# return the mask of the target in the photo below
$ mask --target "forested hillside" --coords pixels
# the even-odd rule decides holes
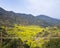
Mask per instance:
[[[30,14],[28,14],[16,13],[11,11],[7,11],[2,8],[0,8],[0,48],[60,48],[60,20],[49,17],[45,15],[34,16]]]

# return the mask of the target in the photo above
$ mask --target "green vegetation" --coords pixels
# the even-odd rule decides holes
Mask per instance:
[[[59,43],[60,42],[59,36],[60,37],[59,32],[60,32],[59,28],[58,27],[46,27],[46,28],[43,28],[38,26],[33,26],[31,25],[31,26],[20,26],[20,25],[14,25],[13,27],[6,27],[6,26],[5,27],[4,26],[0,26],[0,37],[1,37],[1,32],[2,32],[2,38],[0,38],[1,43],[0,43],[0,48],[50,48],[51,47],[51,48],[59,48],[60,47],[60,43]],[[1,39],[3,39],[1,40]],[[57,38],[58,37],[58,38]]]
[[[46,43],[45,43],[44,47],[49,48],[59,48],[60,46],[60,38],[53,38],[55,39],[50,39],[50,41]]]

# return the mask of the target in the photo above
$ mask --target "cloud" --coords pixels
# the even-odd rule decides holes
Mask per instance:
[[[27,6],[27,8],[26,8],[31,13],[35,15],[38,15],[38,14],[44,14],[45,12],[46,14],[48,13],[49,14],[51,12],[51,10],[53,10],[53,7],[54,7],[54,2],[53,1],[48,1],[48,0],[27,0],[29,4],[29,5]],[[49,12],[49,13],[48,12]]]

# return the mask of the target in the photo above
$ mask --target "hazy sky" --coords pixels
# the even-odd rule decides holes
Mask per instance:
[[[0,7],[1,7],[9,11],[13,11],[18,13],[22,13],[31,14],[36,15],[34,16],[42,14],[47,15],[51,17],[60,19],[60,0],[0,0]]]

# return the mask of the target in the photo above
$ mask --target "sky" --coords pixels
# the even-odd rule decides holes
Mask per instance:
[[[13,11],[17,13],[20,13],[31,14],[35,16],[40,15],[47,15],[47,16],[55,18],[60,19],[60,0],[0,0],[0,7],[4,8],[4,9],[9,11]]]

